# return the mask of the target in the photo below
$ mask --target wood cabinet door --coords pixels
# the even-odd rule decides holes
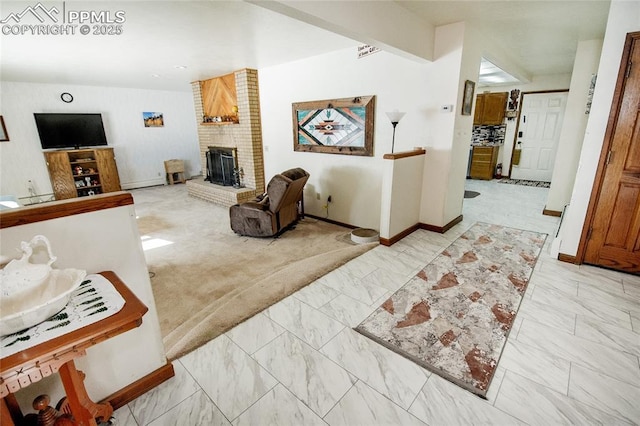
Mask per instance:
[[[44,152],[51,183],[56,200],[75,198],[77,194],[69,159],[67,152],[63,151]]]
[[[508,93],[506,92],[501,92],[499,93],[489,93],[484,95],[485,97],[483,113],[482,124],[489,125],[499,125],[503,123]]]
[[[485,103],[485,94],[481,94],[476,96],[476,104],[475,108],[473,124],[475,125],[479,125],[483,124],[482,121],[484,111]]]
[[[201,91],[204,114],[207,116],[223,116],[232,114],[233,107],[237,105],[237,99],[235,77],[235,72],[227,75],[206,80],[201,82]]]
[[[471,169],[470,170],[470,177],[476,179],[490,180],[493,178],[497,148],[493,147],[483,147],[475,146],[473,149]]]
[[[95,149],[95,157],[103,193],[119,191],[121,190],[120,182],[116,163],[113,148],[107,148],[103,149]]]
[[[628,36],[613,104],[606,135],[606,139],[597,174],[601,178],[599,188],[595,187],[589,207],[594,209],[593,217],[586,241],[585,262],[633,273],[640,273],[640,116],[638,112],[640,108],[640,33],[634,33]]]

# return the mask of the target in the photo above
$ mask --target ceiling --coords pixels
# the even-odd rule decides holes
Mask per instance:
[[[253,4],[241,1],[176,1],[68,2],[63,5],[69,10],[107,11],[113,15],[119,9],[127,15],[120,35],[15,35],[0,35],[0,79],[10,81],[38,82],[191,91],[189,82],[223,75],[242,68],[262,68],[298,60],[349,47],[358,46],[359,41],[313,26]],[[485,37],[508,54],[510,61],[531,75],[571,73],[578,41],[603,38],[610,1],[593,0],[585,1],[525,0],[493,1],[425,1],[396,1],[400,5],[435,26],[464,21],[480,29]],[[37,2],[15,2],[1,1],[0,6],[0,19],[11,25],[10,15],[20,13]],[[20,23],[39,24],[32,12],[20,17]],[[44,2],[45,8],[63,8],[61,2]]]

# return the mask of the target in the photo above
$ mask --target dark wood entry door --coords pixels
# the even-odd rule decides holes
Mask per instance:
[[[609,122],[598,175],[601,183],[598,192],[592,194],[593,217],[586,246],[584,262],[633,273],[640,273],[640,33],[631,33],[628,37]]]

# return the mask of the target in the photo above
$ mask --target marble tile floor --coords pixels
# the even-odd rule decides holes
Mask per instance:
[[[483,181],[467,181],[467,189],[482,193],[477,198],[464,200],[464,221],[443,235],[419,230],[390,247],[379,246],[269,308],[174,363],[175,377],[116,411],[114,425],[184,425],[495,425],[617,425],[640,424],[640,277],[588,266],[578,266],[560,262],[549,256],[550,243],[558,225],[558,218],[541,215],[549,189],[501,184]],[[551,234],[535,269],[485,401],[366,338],[351,329],[477,220]]]

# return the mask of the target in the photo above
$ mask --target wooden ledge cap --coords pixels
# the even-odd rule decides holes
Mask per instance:
[[[400,152],[396,153],[384,154],[383,159],[387,159],[394,160],[404,158],[426,154],[426,150],[424,149],[414,149],[416,150]]]
[[[132,194],[124,191],[115,192],[49,202],[0,211],[0,229],[10,228],[9,227],[29,224],[73,215],[129,205],[134,205]]]

